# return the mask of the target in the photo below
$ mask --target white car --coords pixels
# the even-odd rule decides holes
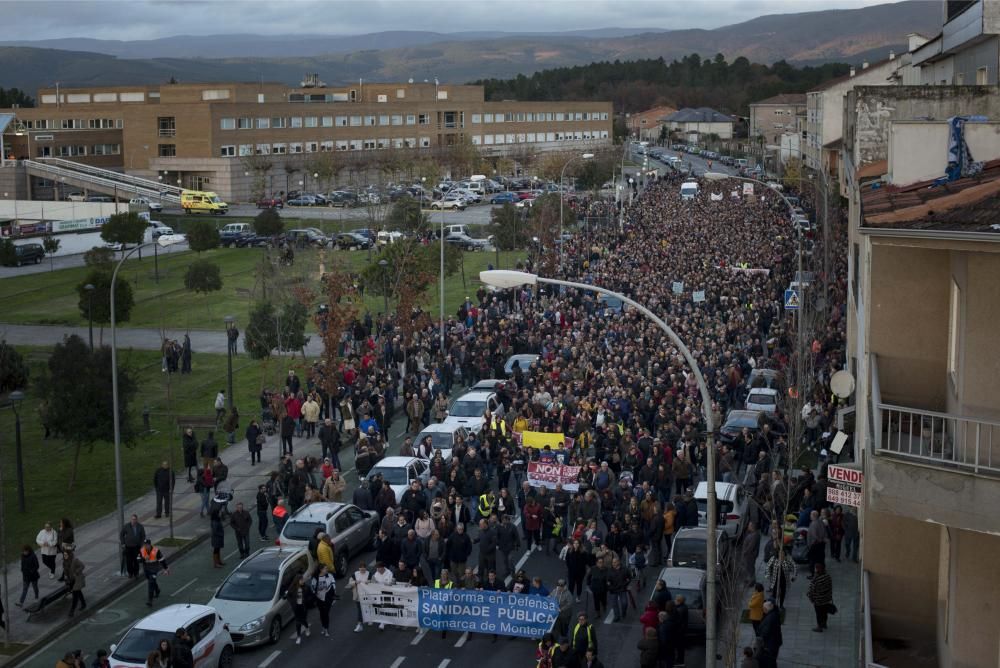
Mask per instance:
[[[145,198],[134,198],[129,201],[130,205],[145,207],[150,211],[155,212],[160,212],[163,208],[162,204],[156,202],[152,202]]]
[[[460,436],[463,440],[468,437],[468,433],[464,426],[453,424],[439,423],[441,424],[431,424],[418,434],[414,441],[415,448],[424,441],[426,437],[430,436],[433,449],[440,451],[445,463],[451,460],[453,447]]]
[[[429,467],[427,461],[414,457],[390,456],[382,459],[370,470],[366,477],[370,481],[378,474],[382,475],[383,482],[390,485],[395,494],[397,503],[401,501],[403,494],[414,480],[419,480],[425,483],[429,478]]]
[[[484,414],[488,409],[491,415],[502,415],[504,410],[495,393],[486,391],[467,392],[459,398],[450,406],[446,419],[443,424],[450,424],[462,426],[472,433],[478,433],[483,427],[485,423]]]
[[[748,520],[748,511],[749,503],[746,493],[740,485],[733,483],[717,482],[715,486],[719,521],[718,528],[722,530],[730,537],[735,539],[741,534]],[[707,482],[700,482],[695,490],[694,498],[698,507],[699,526],[707,526]]]
[[[437,200],[431,203],[430,208],[439,210],[446,209],[464,210],[467,206],[467,202],[465,199],[456,197],[447,197],[441,200]]]
[[[110,663],[116,668],[146,668],[148,655],[165,639],[172,643],[177,629],[185,627],[194,643],[192,651],[196,666],[200,668],[231,668],[234,664],[234,644],[227,624],[215,609],[206,605],[188,604],[173,604],[151,614],[132,625],[119,642],[110,646]]]
[[[764,387],[756,387],[749,390],[746,400],[745,405],[746,410],[754,410],[763,412],[769,414],[773,414],[777,412],[778,402],[778,390]]]

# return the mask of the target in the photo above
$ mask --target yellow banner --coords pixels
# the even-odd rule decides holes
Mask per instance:
[[[525,431],[521,433],[521,442],[524,446],[541,449],[548,445],[551,449],[555,450],[560,448],[560,443],[564,442],[566,437],[561,433],[553,433],[530,431]]]

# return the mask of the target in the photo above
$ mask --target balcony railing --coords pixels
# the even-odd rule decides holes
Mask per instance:
[[[870,362],[872,383],[871,402],[872,433],[877,454],[898,457],[929,465],[972,474],[1000,477],[1000,422],[946,413],[910,408],[882,402],[878,370],[877,356],[872,353]]]

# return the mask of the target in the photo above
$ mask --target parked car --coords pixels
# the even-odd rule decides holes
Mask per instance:
[[[339,234],[334,238],[333,242],[336,247],[343,250],[353,250],[366,249],[372,246],[372,240],[362,235],[351,232],[345,232]]]
[[[86,200],[86,196],[84,192],[80,191],[74,191],[69,193],[65,197],[66,201],[78,202],[82,202]]]
[[[192,655],[199,658],[198,666],[230,668],[234,665],[234,640],[229,630],[228,621],[212,606],[187,603],[169,605],[135,622],[118,642],[110,646],[110,663],[117,668],[146,668],[148,655],[158,647],[162,640],[174,641],[175,633],[180,627],[186,629],[193,642]]]
[[[219,234],[221,246],[226,247],[236,246],[241,238],[252,235],[254,232],[251,224],[247,223],[229,223],[221,228]]]
[[[111,196],[103,195],[91,195],[86,197],[83,201],[87,202],[106,203],[111,203],[115,201]]]
[[[376,475],[381,473],[383,482],[392,488],[396,496],[397,503],[401,501],[403,494],[414,480],[418,480],[425,484],[429,477],[429,467],[427,461],[414,457],[390,456],[382,459],[376,463],[366,476],[369,481]]]
[[[456,424],[432,423],[426,427],[419,433],[414,441],[414,447],[422,443],[426,436],[430,436],[432,440],[432,447],[436,450],[440,450],[443,458],[445,462],[450,462],[452,455],[452,451],[457,440],[460,436],[463,440],[468,438],[468,433],[465,427]]]
[[[784,387],[784,375],[779,371],[771,369],[759,368],[754,368],[748,377],[746,383],[746,388],[761,387],[765,387],[775,389],[781,391]]]
[[[707,546],[708,532],[707,527],[682,527],[675,535],[671,545],[671,549],[667,564],[667,568],[684,567],[706,570],[707,566]],[[717,550],[717,567],[727,562],[732,544],[732,539],[722,528],[718,528],[716,532]]]
[[[777,413],[779,396],[777,390],[769,388],[751,388],[748,393],[745,403],[746,410],[760,411],[771,414]]]
[[[379,246],[383,246],[401,241],[404,237],[403,233],[396,231],[382,230],[377,233],[377,243]]]
[[[360,203],[358,196],[352,192],[346,191],[333,191],[327,196],[329,206],[344,207],[357,207]]]
[[[718,524],[731,538],[736,539],[741,535],[749,519],[749,501],[746,493],[741,485],[734,483],[716,482],[716,494],[717,510],[719,515]],[[700,482],[695,490],[694,495],[698,508],[699,526],[707,526],[707,482]]]
[[[261,548],[239,564],[220,585],[207,605],[215,609],[229,627],[233,643],[240,648],[278,642],[282,628],[294,618],[285,594],[293,579],[300,577],[312,568],[312,560],[307,549],[276,547]]]
[[[492,196],[489,203],[496,205],[497,204],[514,203],[520,200],[517,193],[507,191],[498,193]]]
[[[248,234],[238,238],[233,242],[229,244],[230,247],[234,246],[240,248],[261,248],[273,246],[274,242],[274,238],[255,234]]]
[[[300,196],[287,200],[286,204],[289,206],[314,206],[318,204],[318,202],[312,195],[300,195]]]
[[[740,410],[734,409],[729,412],[724,423],[720,429],[720,441],[725,444],[729,444],[733,443],[744,427],[749,428],[752,433],[756,433],[762,426],[764,422],[764,415],[762,412],[753,410]]]
[[[280,198],[274,197],[265,197],[258,200],[256,204],[257,208],[262,209],[269,209],[274,208],[281,209],[284,207],[284,203]]]
[[[285,241],[295,246],[306,245],[318,248],[326,247],[329,242],[329,238],[319,231],[314,229],[295,229],[284,232]]]
[[[464,426],[468,430],[477,434],[485,424],[484,413],[488,410],[491,415],[502,414],[504,409],[496,394],[491,392],[469,392],[459,397],[450,407],[444,423]]]
[[[146,198],[133,198],[128,202],[132,206],[144,207],[153,212],[158,212],[162,211],[163,207],[160,203],[151,201]]]
[[[14,257],[11,263],[15,266],[19,267],[25,264],[39,264],[45,256],[45,252],[43,246],[37,243],[24,243],[14,245]]]
[[[683,595],[685,599],[685,604],[688,609],[687,631],[688,635],[701,636],[705,631],[705,608],[707,581],[707,575],[704,569],[680,567],[663,568],[658,578],[662,579],[673,596]]]
[[[161,236],[168,235],[173,235],[174,231],[171,227],[167,226],[161,222],[152,220],[147,222],[147,231],[149,234],[149,240],[154,241]]]
[[[334,545],[335,576],[339,578],[348,574],[348,565],[350,558],[367,550],[371,545],[378,532],[379,518],[377,511],[365,511],[351,504],[332,502],[316,502],[302,506],[288,518],[276,542],[283,548],[306,547],[318,527],[329,535]]]
[[[487,239],[479,239],[463,235],[454,234],[446,236],[445,242],[457,246],[463,250],[468,251],[481,251],[486,249],[490,244]]]
[[[463,211],[467,208],[467,201],[458,197],[453,197],[449,195],[443,199],[432,202],[429,208],[438,210],[449,209],[453,209]]]

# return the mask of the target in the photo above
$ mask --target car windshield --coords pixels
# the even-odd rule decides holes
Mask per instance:
[[[449,411],[449,416],[460,417],[480,417],[484,414],[486,405],[485,401],[460,400],[455,402]]]
[[[406,470],[402,468],[388,468],[376,467],[368,474],[368,479],[372,479],[377,474],[381,473],[384,482],[393,485],[403,485],[407,484],[407,477]]]
[[[757,428],[757,414],[744,414],[742,415],[734,415],[730,417],[725,426],[730,428],[739,429],[746,427],[753,429]]]
[[[419,435],[416,442],[421,444],[427,436],[430,436],[432,440],[432,446],[437,449],[452,449],[454,440],[453,434],[445,432],[436,432],[432,433],[423,433]]]
[[[699,539],[682,539],[674,541],[672,556],[672,567],[684,567],[695,568],[705,570],[707,561],[706,554],[706,545],[704,541]]]
[[[144,665],[148,656],[159,644],[160,640],[174,641],[174,632],[133,628],[124,637],[113,653],[113,658],[122,661]]]
[[[773,394],[755,393],[750,395],[749,403],[752,403],[758,405],[776,405],[776,399]]]
[[[209,198],[211,202],[216,203],[221,203],[221,201],[219,197],[218,196],[214,196],[210,198]]]
[[[325,529],[325,525],[318,522],[300,521],[291,520],[287,522],[282,532],[282,536],[290,540],[310,540],[313,536],[316,528]]]
[[[216,596],[218,599],[235,601],[254,602],[271,601],[274,596],[278,580],[278,574],[276,570],[256,570],[247,569],[234,571],[220,588]]]

